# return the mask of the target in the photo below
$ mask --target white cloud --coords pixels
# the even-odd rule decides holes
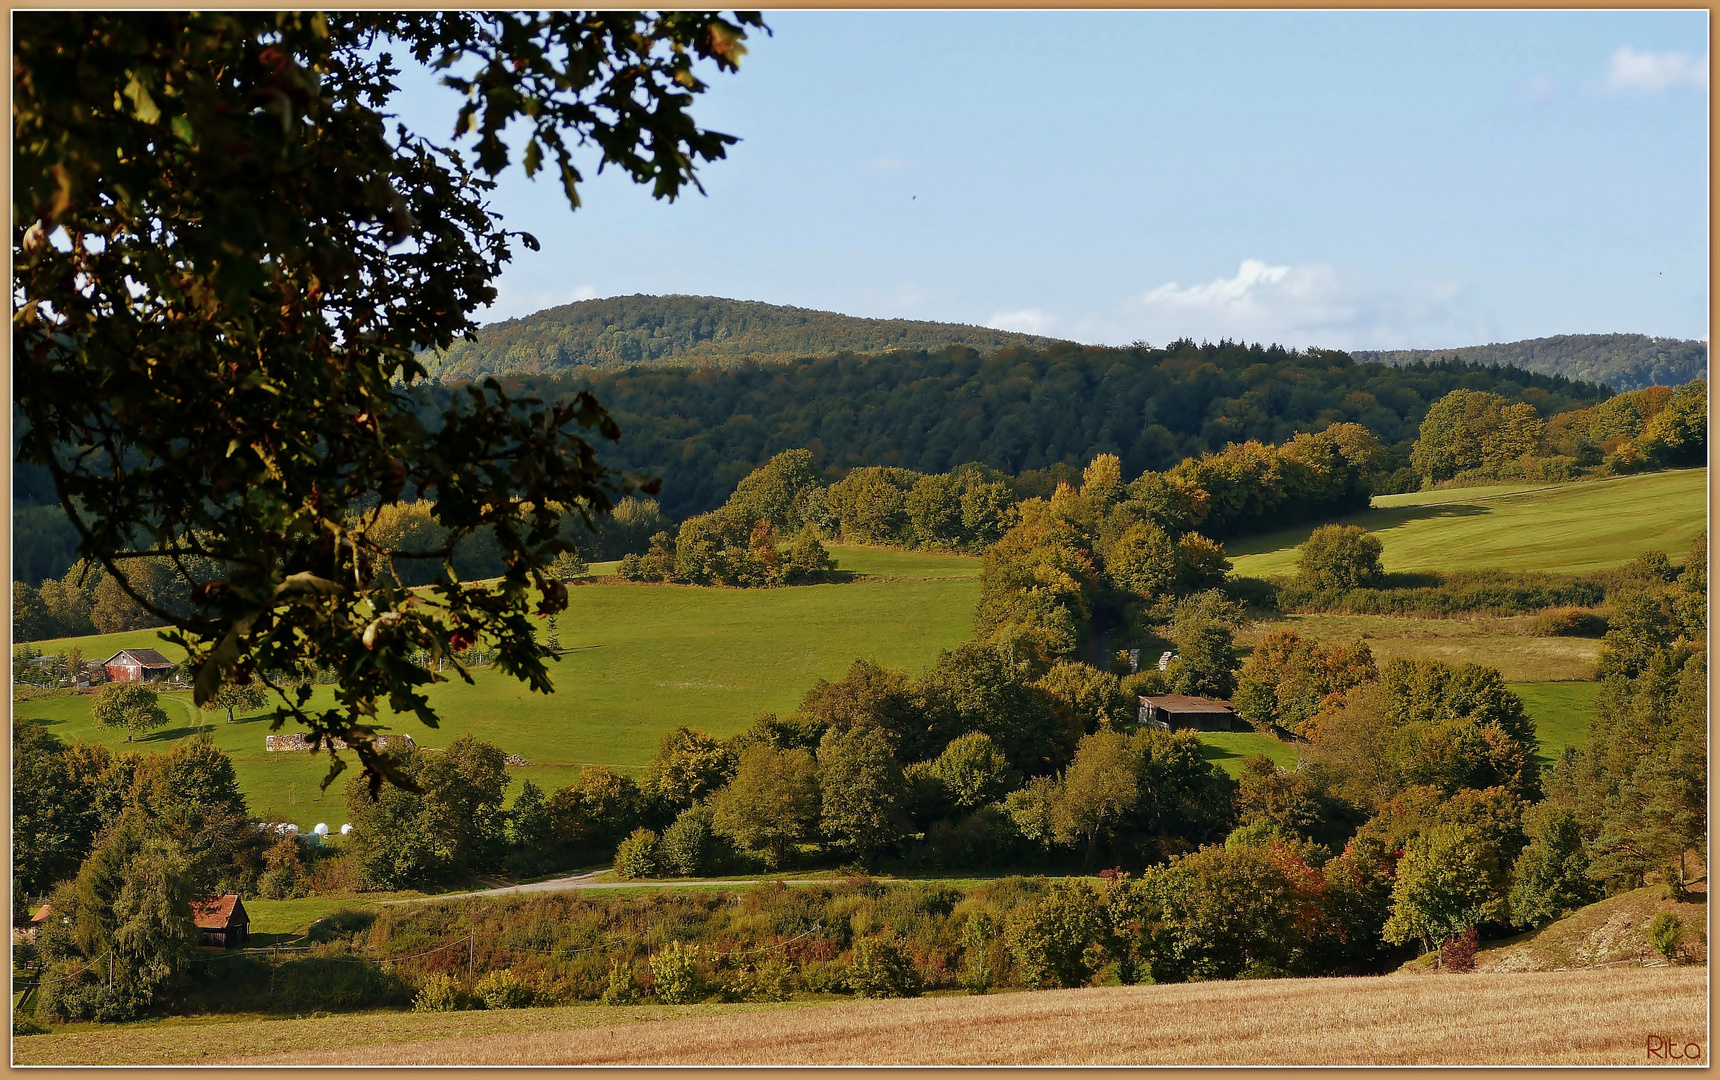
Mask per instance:
[[[1321,346],[1340,349],[1401,347],[1432,337],[1467,338],[1475,329],[1457,324],[1452,305],[1462,288],[1451,282],[1416,282],[1393,285],[1353,280],[1322,263],[1274,265],[1259,259],[1246,259],[1232,276],[1184,286],[1174,280],[1138,293],[1114,311],[1083,320],[1070,330],[1076,339],[1121,342],[1142,339],[1162,343],[1182,337],[1214,341],[1225,339],[1281,344],[1291,347]]]
[[[1688,54],[1680,52],[1651,53],[1639,51],[1625,45],[1611,55],[1607,77],[1607,87],[1614,90],[1638,90],[1656,92],[1679,86],[1688,86],[1705,90],[1708,85],[1708,56],[1693,60]]]
[[[985,325],[994,329],[1038,335],[1046,335],[1056,323],[1056,318],[1038,309],[1029,308],[1015,311],[1002,311],[994,313]]]

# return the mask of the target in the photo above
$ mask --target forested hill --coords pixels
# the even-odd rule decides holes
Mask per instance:
[[[1586,335],[1564,335],[1498,344],[1442,350],[1357,351],[1350,353],[1360,362],[1376,361],[1394,365],[1442,360],[1454,360],[1486,365],[1511,365],[1535,372],[1606,384],[1620,391],[1635,390],[1654,385],[1677,386],[1706,376],[1708,359],[1707,342],[1654,337],[1637,334],[1594,334]]]
[[[1275,443],[1343,420],[1364,423],[1385,443],[1406,447],[1431,403],[1461,385],[1533,403],[1545,416],[1601,399],[1602,387],[1513,369],[1451,363],[1408,365],[1359,364],[1343,353],[1181,342],[1162,349],[1109,349],[1066,345],[980,354],[968,349],[904,352],[873,358],[851,355],[721,369],[652,366],[557,377],[505,376],[504,385],[545,395],[591,388],[622,426],[622,442],[598,447],[603,460],[615,466],[663,477],[662,511],[675,520],[719,506],[752,469],[783,449],[806,447],[829,476],[861,465],[893,465],[935,474],[974,460],[1012,474],[1064,464],[1080,468],[1102,451],[1119,454],[1127,475],[1168,468],[1186,457],[1252,438]],[[452,392],[444,383],[430,390],[438,397]]]
[[[672,364],[729,366],[751,360],[764,362],[851,353],[875,353],[893,350],[933,350],[957,344],[985,353],[1007,346],[1045,347],[1055,340],[961,324],[856,318],[830,312],[708,297],[636,295],[577,302],[481,328],[473,340],[456,342],[448,351],[424,357],[433,376],[464,377],[490,373],[556,373],[585,365],[605,370],[653,361]]]

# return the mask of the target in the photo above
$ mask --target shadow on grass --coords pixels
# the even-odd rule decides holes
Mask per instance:
[[[150,742],[172,742],[201,732],[212,731],[212,725],[205,723],[164,728],[135,738],[131,741],[138,744]]]
[[[1344,525],[1356,524],[1374,532],[1387,530],[1416,521],[1432,519],[1473,517],[1492,513],[1494,508],[1474,503],[1453,503],[1397,508],[1372,509],[1341,517],[1330,523]],[[1243,537],[1226,543],[1226,554],[1233,556],[1262,554],[1299,546],[1314,530],[1327,522],[1312,522],[1304,525],[1249,537]]]

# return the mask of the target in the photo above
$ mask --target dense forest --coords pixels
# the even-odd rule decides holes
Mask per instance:
[[[866,319],[800,308],[708,297],[635,295],[577,302],[484,327],[473,340],[458,342],[444,352],[424,358],[432,374],[453,378],[489,373],[555,373],[586,365],[605,370],[651,361],[688,366],[780,361],[848,352],[871,353],[905,349],[934,349],[960,344],[986,353],[1006,346],[1040,347],[1054,343],[1051,339],[966,325],[893,319]]]
[[[1588,335],[1560,335],[1508,343],[1441,350],[1361,351],[1351,353],[1360,362],[1380,362],[1395,365],[1448,360],[1487,365],[1503,365],[1583,381],[1604,383],[1620,391],[1642,389],[1652,385],[1675,386],[1706,377],[1709,351],[1706,342],[1673,339],[1635,334],[1592,334]]]
[[[1115,453],[1130,476],[1251,439],[1276,444],[1335,422],[1359,422],[1387,446],[1408,446],[1429,406],[1455,388],[1490,391],[1549,416],[1601,400],[1603,387],[1513,369],[1449,362],[1402,367],[1356,363],[1346,354],[1229,343],[1197,345],[1186,340],[1161,349],[1058,346],[1038,350],[1008,349],[987,355],[960,348],[872,357],[849,355],[727,369],[648,367],[556,378],[521,376],[503,379],[506,386],[547,396],[590,388],[618,420],[624,438],[601,452],[613,466],[662,476],[661,510],[672,521],[717,508],[754,467],[787,448],[810,448],[818,468],[833,479],[858,466],[893,466],[935,475],[971,461],[1014,475],[1061,465],[1081,469],[1098,453]]]
[[[622,426],[622,441],[598,447],[610,466],[663,477],[659,511],[669,523],[717,509],[754,468],[786,449],[807,448],[823,481],[836,481],[857,467],[883,466],[936,475],[973,462],[1017,478],[1016,495],[1050,494],[1057,480],[1078,474],[1098,453],[1116,454],[1130,477],[1252,439],[1274,445],[1342,421],[1366,426],[1389,451],[1377,466],[1420,483],[1409,469],[1409,446],[1431,404],[1457,388],[1494,393],[1548,418],[1603,401],[1604,387],[1524,371],[1447,361],[1397,366],[1358,363],[1344,353],[1182,341],[1161,349],[1114,349],[1057,344],[1041,349],[907,351],[872,357],[853,354],[733,368],[652,366],[556,376],[504,375],[508,388],[550,397],[590,388]],[[56,505],[45,469],[15,466],[16,578],[31,584],[62,576],[74,560],[76,536]],[[433,402],[446,397],[460,382],[431,383],[417,391]]]

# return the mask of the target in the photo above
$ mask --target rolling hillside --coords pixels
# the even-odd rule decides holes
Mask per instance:
[[[1656,385],[1678,385],[1707,376],[1708,343],[1632,334],[1592,334],[1588,335],[1563,335],[1506,343],[1440,350],[1359,351],[1351,353],[1359,362],[1379,362],[1397,365],[1453,359],[1477,364],[1514,366],[1535,372],[1606,384],[1621,392]]]
[[[1054,339],[958,324],[891,319],[867,319],[807,309],[710,297],[635,295],[577,302],[484,327],[473,341],[460,342],[427,360],[431,373],[448,379],[492,373],[551,373],[586,366],[605,369],[655,362],[689,366],[728,365],[840,354],[966,346],[984,353],[1008,346],[1038,347],[1053,344]]]
[[[1374,498],[1372,509],[1341,520],[1373,530],[1384,543],[1383,563],[1388,572],[1493,568],[1578,573],[1619,565],[1646,550],[1657,549],[1679,558],[1705,526],[1707,474],[1704,468],[1538,487],[1453,489]],[[1228,544],[1236,573],[1256,577],[1295,573],[1298,547],[1311,530],[1306,526]]]

